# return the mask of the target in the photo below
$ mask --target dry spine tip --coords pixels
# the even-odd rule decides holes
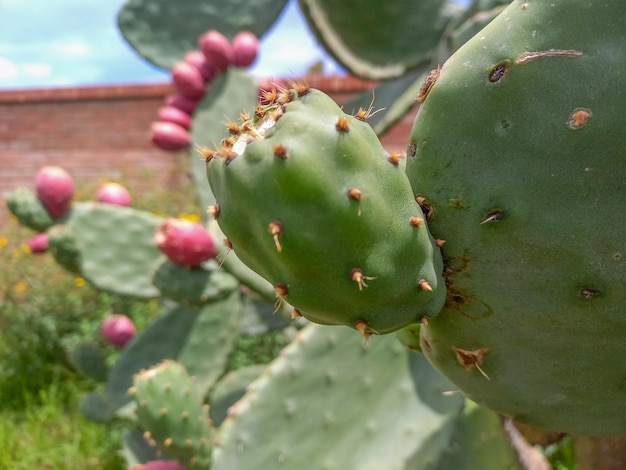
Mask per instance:
[[[359,290],[363,290],[364,287],[368,287],[368,284],[364,281],[369,280],[375,280],[376,277],[369,276],[365,276],[361,269],[356,268],[351,271],[350,276],[352,281],[357,282]]]
[[[433,289],[429,282],[425,279],[421,279],[418,281],[418,285],[421,290],[428,291],[432,291]]]
[[[269,233],[272,235],[277,251],[280,252],[282,251],[282,247],[280,243],[279,238],[283,232],[281,223],[277,221],[271,221],[268,226]]]
[[[336,125],[336,127],[337,131],[346,133],[349,132],[349,123],[347,118],[342,116],[342,117],[338,118]]]

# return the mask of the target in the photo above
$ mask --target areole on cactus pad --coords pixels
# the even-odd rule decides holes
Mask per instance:
[[[408,148],[407,173],[416,194],[433,208],[428,227],[434,236],[447,239],[442,249],[448,295],[444,310],[421,329],[421,349],[436,367],[477,403],[539,426],[582,434],[617,434],[626,432],[626,222],[626,117],[626,3],[620,0],[597,2],[566,0],[517,0],[446,62],[425,87]]]
[[[321,324],[345,324],[366,335],[387,333],[437,313],[446,297],[436,241],[428,234],[423,213],[397,160],[399,156],[386,153],[368,123],[362,121],[368,113],[362,109],[355,117],[347,115],[325,94],[296,83],[293,89],[269,90],[252,117],[243,115],[241,124],[229,123],[231,137],[224,140],[220,149],[206,151],[208,175],[217,203],[211,210],[239,257],[276,287],[277,296],[295,307],[295,312]]]

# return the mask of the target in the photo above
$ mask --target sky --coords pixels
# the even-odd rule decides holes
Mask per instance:
[[[155,67],[137,55],[121,36],[116,27],[116,14],[126,0],[0,0],[0,89],[35,88],[111,84],[158,83],[169,81],[169,73]],[[250,72],[259,77],[302,76],[313,63],[323,60],[325,73],[343,73],[337,63],[327,56],[309,32],[295,0],[291,0],[277,23],[263,38],[260,54]]]

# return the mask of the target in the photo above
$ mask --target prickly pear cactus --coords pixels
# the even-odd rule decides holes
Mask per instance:
[[[176,459],[190,470],[206,470],[210,469],[213,436],[213,432],[208,413],[208,406],[203,405],[202,397],[194,388],[192,379],[181,364],[171,361],[165,361],[157,366],[141,372],[135,376],[133,388],[129,390],[137,405],[137,416],[140,423],[157,445],[163,454],[170,458]]]
[[[626,433],[626,366],[624,361],[626,325],[625,163],[626,43],[626,3],[620,0],[597,2],[574,0],[515,0],[499,17],[452,56],[422,91],[423,104],[418,113],[408,149],[407,172],[415,191],[432,209],[428,224],[433,235],[446,240],[443,250],[448,296],[444,310],[421,329],[421,348],[433,364],[472,399],[495,410],[536,425],[574,433],[609,434]]]
[[[209,180],[217,201],[211,210],[240,259],[272,283],[279,298],[296,307],[296,312],[317,323],[349,325],[366,335],[387,333],[437,313],[442,304],[445,290],[441,277],[442,268],[436,241],[430,237],[420,205],[416,200],[396,156],[386,152],[365,120],[368,113],[361,109],[355,117],[346,114],[325,94],[296,83],[294,88],[269,91],[252,116],[242,116],[242,124],[228,123],[232,135],[216,150],[205,150]]]

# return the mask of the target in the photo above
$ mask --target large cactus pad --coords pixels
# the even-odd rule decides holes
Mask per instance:
[[[457,52],[440,70],[440,75],[428,93],[428,85],[422,91],[423,104],[418,113],[409,146],[407,171],[415,192],[434,208],[428,225],[435,236],[447,239],[443,249],[449,293],[445,309],[421,330],[421,348],[434,365],[477,402],[536,425],[578,433],[601,434],[626,432],[626,258],[626,185],[626,117],[626,4],[621,0],[594,2],[578,0],[516,0],[495,20]]]
[[[355,117],[346,115],[326,94],[297,84],[293,89],[278,90],[268,93],[264,105],[259,105],[253,118],[243,115],[242,124],[229,123],[232,135],[217,151],[205,151],[208,162],[208,176],[218,204],[211,209],[240,259],[272,283],[279,298],[284,299],[310,320],[324,324],[346,324],[365,334],[390,332],[438,312],[445,296],[439,250],[426,227],[425,217],[397,160],[400,156],[387,154],[365,119],[367,113],[362,110]]]

